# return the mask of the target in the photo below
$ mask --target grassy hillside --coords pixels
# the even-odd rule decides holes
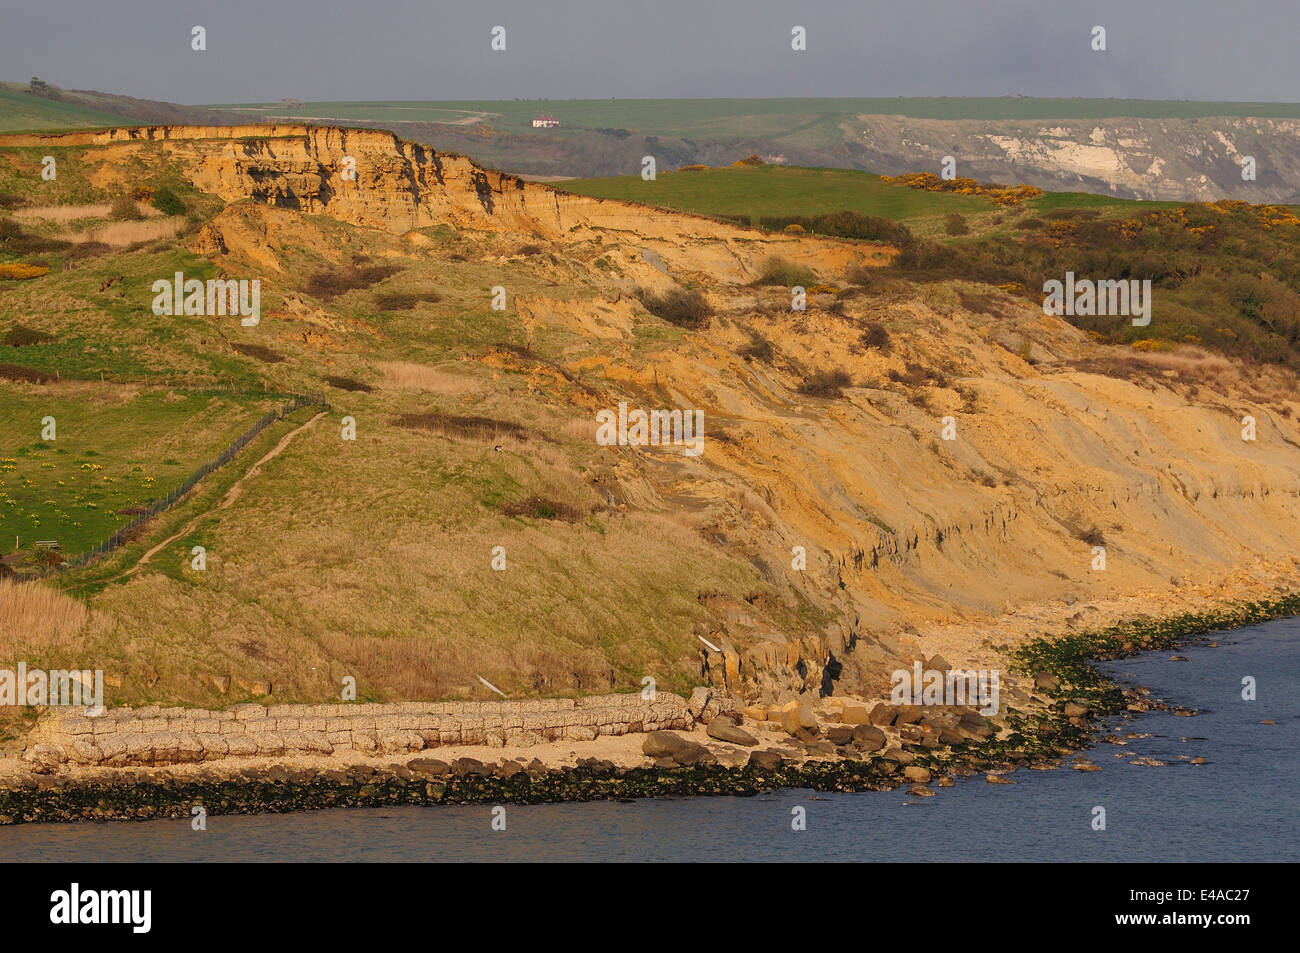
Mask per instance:
[[[764,167],[670,173],[613,187],[665,186],[655,204],[694,201],[698,211],[878,230],[899,247],[739,229],[639,208],[576,199],[438,154],[416,169],[387,135],[357,136],[358,166],[382,171],[354,190],[300,173],[338,167],[337,136],[270,140],[236,157],[225,140],[68,146],[57,183],[33,184],[31,150],[0,147],[0,456],[2,553],[20,540],[58,538],[72,552],[171,488],[285,393],[325,393],[329,403],[278,423],[120,550],[39,586],[0,585],[0,662],[95,665],[119,678],[110,702],[221,705],[248,698],[332,701],[349,675],[363,698],[487,698],[480,676],[515,697],[638,689],[647,674],[668,691],[726,678],[758,694],[874,682],[905,620],[946,620],[1074,591],[1084,601],[1181,576],[1187,547],[1225,563],[1245,545],[1206,535],[1202,515],[1156,510],[1122,492],[1184,458],[1201,486],[1253,487],[1287,472],[1297,422],[1278,370],[1238,375],[1193,359],[1188,378],[1156,378],[1141,348],[1106,348],[1038,311],[1032,282],[1061,267],[1149,270],[1161,293],[1148,335],[1172,346],[1188,337],[1183,317],[1286,345],[1297,239],[1285,215],[1223,206],[1128,226],[1154,208],[1117,202],[1089,208],[994,205],[988,197],[931,193],[860,174]],[[230,315],[153,315],[151,284],[174,274],[261,280],[261,323],[247,328]],[[613,446],[596,440],[596,414],[620,405],[703,411],[708,451],[695,458],[672,446]],[[111,221],[117,232],[87,233],[138,189],[147,207],[166,189],[183,214]],[[1085,541],[1100,533],[1121,572],[1091,573]],[[1239,413],[1254,412],[1270,439],[1239,449]],[[217,168],[229,204],[199,190]],[[960,419],[961,441],[940,441],[938,421]],[[428,182],[419,217],[412,217],[410,182]],[[808,286],[807,310],[792,310],[789,284]],[[175,235],[148,234],[162,218],[177,219]],[[191,568],[191,547],[206,547],[207,569]],[[41,439],[43,417],[56,417],[58,439]],[[490,304],[496,286],[508,291],[504,311]],[[970,232],[948,234],[955,214]]]
[[[75,128],[97,128],[134,124],[117,115],[31,95],[8,87],[0,87],[0,131],[27,131]]]
[[[705,170],[671,172],[648,182],[634,176],[561,182],[555,187],[587,196],[635,201],[774,229],[796,219],[808,230],[855,238],[851,218],[823,229],[815,219],[847,212],[902,224],[898,232],[863,220],[856,236],[892,241],[904,249],[894,268],[900,276],[924,280],[962,278],[1005,288],[1037,306],[1043,281],[1073,271],[1080,277],[1152,280],[1155,311],[1150,326],[1135,326],[1124,316],[1074,316],[1070,320],[1103,340],[1163,351],[1182,343],[1206,344],[1226,353],[1300,367],[1300,218],[1291,206],[1250,206],[1241,202],[1202,203],[1146,202],[1080,193],[1044,193],[1003,208],[983,197],[913,188],[856,171],[739,165]]]
[[[668,170],[651,182],[635,176],[574,180],[556,183],[556,188],[588,196],[636,202],[716,217],[742,218],[755,223],[766,216],[815,215],[846,211],[889,218],[928,231],[946,214],[954,211],[975,216],[995,212],[994,203],[980,196],[938,195],[883,182],[879,176],[851,170],[798,168],[764,165],[675,172]]]
[[[57,540],[68,559],[105,540],[152,502],[169,494],[201,465],[214,458],[274,403],[267,398],[88,385],[51,394],[46,387],[9,385],[0,414],[0,550],[11,552],[14,538]],[[55,418],[55,440],[41,440],[44,418]]]

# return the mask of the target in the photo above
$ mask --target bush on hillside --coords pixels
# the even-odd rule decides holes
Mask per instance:
[[[353,268],[346,270],[328,269],[316,273],[307,278],[306,291],[315,297],[329,300],[352,290],[368,287],[400,271],[398,266],[354,264]]]
[[[714,311],[701,293],[693,289],[678,289],[674,288],[662,295],[657,295],[645,289],[638,289],[638,298],[648,312],[674,325],[693,330],[698,330],[707,326]]]
[[[169,216],[185,215],[188,210],[184,202],[172,191],[166,188],[160,188],[153,197],[152,202],[153,206],[162,213]]]
[[[868,325],[860,335],[860,344],[867,349],[875,349],[887,354],[891,349],[892,343],[889,332],[883,325],[874,323]]]
[[[814,372],[806,377],[798,389],[801,394],[824,398],[836,398],[841,397],[844,388],[852,386],[852,380],[849,374],[841,369],[822,369]]]
[[[756,286],[780,286],[792,288],[797,286],[807,288],[818,283],[817,275],[809,269],[778,257],[770,257],[762,263],[760,276],[751,283]]]
[[[115,221],[137,221],[144,217],[140,211],[135,199],[129,195],[123,194],[113,198],[110,208],[109,218]]]

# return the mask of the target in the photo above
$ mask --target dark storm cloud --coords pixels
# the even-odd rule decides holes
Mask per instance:
[[[1050,0],[814,0],[807,2],[711,0],[504,0],[453,4],[407,0],[135,0],[23,0],[0,0],[0,79],[23,80],[33,74],[67,88],[89,88],[188,103],[263,101],[288,96],[316,100],[964,95],[1007,95],[1295,101],[1300,93],[1300,61],[1292,54],[1300,18],[1297,0],[1054,2]],[[1109,50],[1101,55],[1089,50],[1089,31],[1096,23],[1107,27]],[[808,52],[790,51],[790,28],[797,24],[808,28]],[[508,51],[490,52],[490,29],[498,23],[507,27]],[[208,52],[190,51],[190,28],[197,24],[208,30]]]

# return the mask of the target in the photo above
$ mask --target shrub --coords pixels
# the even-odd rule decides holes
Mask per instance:
[[[49,267],[22,263],[11,263],[7,264],[0,264],[0,280],[27,280],[47,275],[50,271]]]
[[[583,518],[583,512],[569,504],[548,500],[536,496],[532,496],[522,500],[508,503],[501,508],[504,515],[539,519],[556,520],[573,523]]]
[[[72,243],[65,253],[65,260],[70,261],[99,256],[111,253],[113,248],[106,243],[95,241]]]
[[[836,237],[888,243],[898,245],[911,239],[911,232],[907,227],[890,219],[862,214],[850,211],[843,211],[815,216],[764,216],[759,219],[760,226],[770,231],[786,230],[797,224],[798,230]]]
[[[49,343],[56,340],[55,335],[26,327],[20,324],[15,323],[6,332],[2,340],[2,344],[13,347],[19,347]]]
[[[424,292],[392,292],[376,294],[374,300],[377,308],[382,312],[410,310],[422,302],[436,302],[440,300],[440,296],[435,292],[428,291]]]
[[[809,287],[817,284],[818,280],[816,274],[809,269],[777,257],[771,257],[763,261],[761,274],[752,284],[756,286],[783,286],[791,289],[796,286]]]
[[[22,366],[9,363],[0,363],[0,379],[5,379],[37,383],[46,383],[56,380],[53,376],[46,373]]]
[[[54,548],[46,546],[36,546],[25,560],[35,566],[42,569],[53,569],[64,562],[63,556]]]
[[[72,243],[61,240],[47,238],[27,232],[17,223],[9,219],[0,219],[0,250],[15,255],[22,255],[67,249]]]
[[[496,439],[503,435],[526,441],[530,433],[520,424],[476,415],[457,416],[434,411],[422,413],[408,413],[400,415],[395,422],[398,426],[410,429],[427,430],[450,436],[471,439]]]
[[[674,288],[662,295],[656,295],[644,289],[638,289],[638,298],[648,312],[674,325],[693,330],[699,330],[707,326],[713,313],[711,306],[699,291],[692,289],[680,289]]]
[[[961,288],[958,292],[958,297],[962,307],[972,312],[986,314],[996,317],[1003,317],[1004,315],[1001,305],[997,297],[989,293],[979,291],[969,292]]]
[[[774,356],[775,351],[771,342],[763,336],[750,331],[750,342],[738,350],[738,355],[748,360],[757,360],[770,363]]]
[[[234,342],[230,345],[235,352],[268,363],[279,363],[285,361],[285,356],[263,345]]]
[[[805,395],[826,398],[834,398],[841,397],[843,389],[852,385],[852,379],[848,373],[840,369],[817,370],[805,378],[798,388],[799,392]]]
[[[162,188],[153,196],[152,204],[157,210],[168,216],[185,215],[188,210],[184,202],[169,189]]]
[[[958,212],[953,212],[945,215],[945,233],[951,236],[959,236],[969,234],[970,229],[964,216]]]
[[[942,269],[950,265],[957,257],[956,253],[949,247],[923,239],[912,239],[900,246],[900,253],[894,262],[895,267],[904,270],[925,271]]]
[[[852,285],[865,288],[872,284],[873,277],[872,273],[873,269],[860,265],[849,266],[844,275],[844,280]]]
[[[129,195],[123,194],[117,196],[113,199],[110,207],[109,218],[116,221],[135,221],[143,218],[136,201]]]
[[[321,299],[328,300],[355,289],[366,288],[398,272],[400,268],[390,265],[355,265],[349,270],[325,270],[314,274],[309,277],[306,284],[306,292]]]
[[[1094,524],[1087,529],[1077,531],[1077,538],[1091,546],[1104,546],[1106,541],[1102,530]]]
[[[339,376],[325,376],[323,379],[333,387],[348,391],[369,393],[374,389],[369,385],[351,378]]]
[[[941,387],[946,386],[947,381],[942,373],[919,364],[907,362],[903,373],[892,369],[889,373],[889,377],[892,381],[913,387],[931,384]]]
[[[860,344],[867,349],[876,349],[883,353],[889,353],[892,344],[890,334],[882,324],[873,323],[868,325],[860,337]]]

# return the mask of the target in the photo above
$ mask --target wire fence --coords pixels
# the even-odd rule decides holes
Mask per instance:
[[[322,394],[298,396],[288,403],[266,414],[233,442],[216,458],[200,467],[183,483],[165,497],[150,504],[148,508],[129,523],[120,528],[111,537],[72,559],[62,563],[60,567],[77,568],[85,565],[98,556],[113,551],[132,538],[132,531],[148,520],[170,508],[206,476],[227,463],[265,429],[273,423],[304,407],[329,405]]]

